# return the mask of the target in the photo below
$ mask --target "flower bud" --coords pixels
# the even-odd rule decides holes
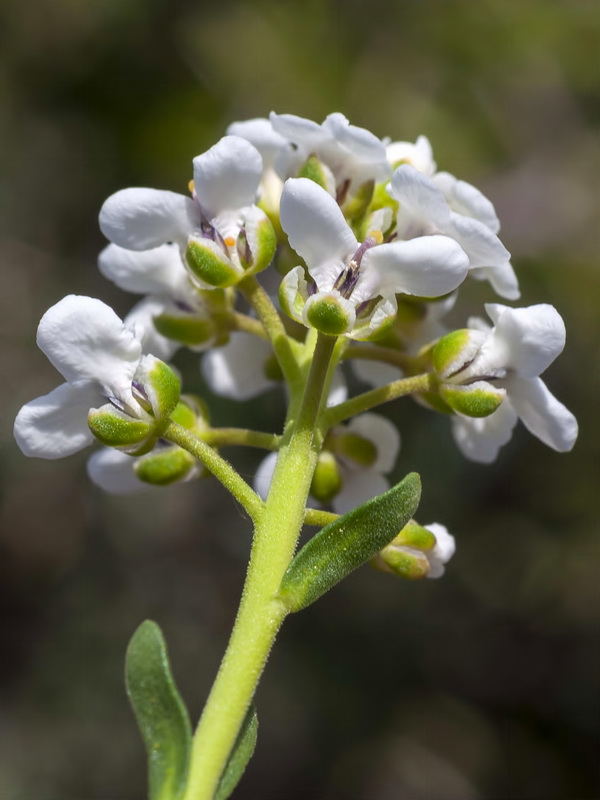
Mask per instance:
[[[197,471],[197,466],[194,458],[181,448],[173,446],[157,450],[136,460],[134,467],[135,473],[140,480],[146,483],[162,486],[192,477]]]
[[[322,451],[319,457],[312,481],[310,492],[313,497],[323,503],[329,502],[340,490],[342,486],[342,480],[339,466],[333,454],[327,451]]]
[[[361,223],[366,214],[373,197],[375,185],[374,180],[369,180],[360,185],[357,190],[349,200],[342,206],[342,210],[346,219],[354,224]]]
[[[335,453],[353,462],[359,466],[365,468],[372,466],[375,462],[377,458],[377,447],[375,443],[365,437],[351,431],[345,431],[343,432],[334,434],[331,438],[330,446]]]
[[[308,299],[304,308],[303,317],[307,325],[316,329],[322,333],[334,336],[340,335],[352,329],[355,321],[355,311],[352,304],[340,296],[323,292],[319,292]]]
[[[192,348],[212,344],[217,330],[215,324],[211,319],[185,314],[168,314],[164,313],[154,317],[154,324],[157,331],[164,336]]]
[[[426,526],[421,526],[415,520],[410,520],[393,541],[382,550],[370,563],[381,571],[392,573],[407,579],[434,578],[441,577],[445,570],[444,566],[454,553],[455,547],[454,539],[443,525],[432,523]]]

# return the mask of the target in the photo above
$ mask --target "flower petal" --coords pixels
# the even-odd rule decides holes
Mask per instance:
[[[375,165],[377,169],[373,177],[383,179],[391,172],[386,156],[386,151],[384,143],[367,129],[351,125],[348,119],[342,114],[337,112],[328,115],[323,123],[322,128],[333,136],[337,143],[352,155],[356,160],[364,165]]]
[[[402,163],[407,163],[426,175],[431,176],[435,173],[437,166],[433,158],[433,153],[431,145],[427,137],[420,135],[414,144],[410,142],[401,141],[389,143],[386,148],[386,153],[389,163],[394,167]]]
[[[452,433],[461,452],[469,459],[481,463],[492,463],[497,457],[500,448],[511,439],[513,429],[517,423],[518,415],[506,397],[497,410],[487,417],[481,418],[464,417],[459,415],[452,417]]]
[[[565,326],[561,316],[554,307],[548,304],[538,304],[530,307],[513,309],[499,304],[486,304],[486,310],[496,323],[486,347],[489,357],[495,360],[498,365],[509,368],[519,376],[527,378],[538,376],[548,367],[563,350],[566,338]]]
[[[198,208],[191,198],[174,192],[145,188],[129,188],[117,192],[108,198],[103,205],[99,217],[100,228],[108,240],[122,247],[133,250],[145,250],[159,246],[172,241],[184,246],[191,231],[198,226],[200,221]]]
[[[159,247],[141,251],[136,251],[109,244],[100,254],[98,261],[99,271],[108,279],[125,291],[142,294],[176,293],[182,294],[182,287],[189,286],[186,269],[183,264],[179,248],[173,244],[165,244]]]
[[[445,571],[445,565],[455,553],[456,547],[455,539],[448,531],[446,527],[438,523],[430,523],[423,526],[436,536],[436,544],[432,551],[425,553],[430,564],[430,570],[426,578],[435,579],[441,577]]]
[[[258,466],[253,483],[253,486],[255,490],[263,500],[266,500],[269,491],[278,457],[278,452],[273,452],[268,454]]]
[[[88,460],[86,465],[88,475],[93,482],[107,493],[117,495],[126,495],[149,490],[153,486],[138,479],[134,469],[134,458],[118,450],[111,448],[104,448],[93,453]]]
[[[540,378],[527,379],[512,377],[505,383],[512,405],[523,422],[530,432],[548,446],[559,452],[568,452],[573,448],[578,434],[578,426],[574,415],[561,403],[555,398]]]
[[[510,258],[510,254],[495,234],[490,231],[488,227],[477,220],[452,212],[448,223],[440,228],[442,232],[455,239],[468,254],[471,268],[482,267],[492,267],[504,265]]]
[[[451,292],[462,283],[467,273],[468,259],[461,247],[452,239],[445,236],[434,235],[420,237],[406,241],[396,241],[371,248],[363,257],[360,276],[352,297],[359,297],[361,301],[367,299],[363,294],[368,291],[368,297],[384,292],[404,293],[425,297],[437,297]]]
[[[271,111],[269,118],[274,130],[287,140],[295,144],[303,146],[309,152],[315,151],[327,139],[332,138],[325,133],[321,125],[313,121],[291,114],[277,114]]]
[[[135,305],[125,318],[124,323],[130,329],[135,331],[136,337],[141,343],[143,352],[152,354],[163,360],[168,361],[180,347],[180,343],[164,336],[157,331],[153,321],[154,317],[167,313],[181,313],[177,307],[165,298],[153,296],[148,296]]]
[[[403,164],[394,171],[389,189],[389,194],[401,204],[398,219],[399,236],[403,237],[406,232],[406,227],[411,225],[413,218],[421,223],[430,225],[439,230],[447,224],[450,218],[450,209],[440,189],[435,185],[431,179],[419,172],[412,166],[408,164]]]
[[[199,203],[211,219],[224,211],[238,209],[254,204],[262,174],[263,164],[259,151],[248,141],[238,136],[225,136],[205,153],[194,158],[194,187]]]
[[[344,471],[342,488],[332,501],[332,507],[337,514],[344,514],[376,496],[385,492],[389,487],[389,481],[381,474],[372,470],[362,470],[358,471]]]
[[[245,400],[260,395],[277,384],[267,376],[265,370],[266,363],[273,354],[270,343],[243,333],[233,332],[227,344],[219,348],[213,348],[204,355],[201,364],[202,373],[211,390],[217,395],[236,400]]]
[[[304,259],[312,276],[317,282],[319,289],[327,291],[331,289],[346,261],[358,249],[358,242],[347,223],[339,206],[329,193],[308,178],[286,180],[281,198],[280,217],[282,227],[288,236],[291,247]]]
[[[139,341],[109,306],[97,299],[83,296],[69,295],[50,308],[43,316],[38,328],[37,337],[38,345],[52,363],[70,383],[81,380],[95,381],[102,386],[107,396],[114,395],[128,404],[131,399],[131,382],[141,357],[142,347]]]
[[[471,276],[478,279],[488,280],[497,294],[506,299],[513,301],[519,299],[521,294],[519,288],[518,280],[510,261],[508,261],[499,266],[475,268],[470,271]]]
[[[376,472],[387,473],[394,468],[400,448],[400,435],[396,426],[388,419],[378,414],[372,413],[363,413],[351,420],[346,429],[359,435],[370,441],[375,445],[377,452],[376,460],[369,468]]]
[[[459,179],[447,172],[438,172],[433,178],[434,182],[443,193],[451,209],[459,214],[479,220],[493,233],[497,233],[501,227],[493,205],[490,200],[475,187],[468,183]]]
[[[103,401],[102,395],[95,384],[89,382],[63,383],[48,394],[31,401],[21,408],[14,423],[14,435],[18,445],[26,456],[48,459],[56,459],[73,454],[91,444],[94,438],[87,424],[87,415],[89,410]]]
[[[228,134],[248,140],[258,151],[263,159],[263,168],[273,167],[279,152],[290,147],[286,139],[275,131],[269,119],[263,118],[254,118],[248,120],[232,123],[227,129]]]

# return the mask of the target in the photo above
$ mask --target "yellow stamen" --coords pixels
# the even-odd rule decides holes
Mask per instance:
[[[191,194],[193,194],[195,189],[195,187],[194,180],[190,180],[188,184],[188,189]]]
[[[381,244],[383,240],[383,235],[381,231],[379,230],[371,230],[373,231],[369,231],[368,236],[371,237],[376,240],[377,244]]]
[[[224,239],[225,244],[229,247],[233,247],[235,244],[235,240],[233,237],[229,236]]]

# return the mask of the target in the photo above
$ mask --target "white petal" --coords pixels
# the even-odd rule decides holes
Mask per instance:
[[[452,430],[456,443],[463,454],[469,459],[481,463],[492,463],[496,458],[500,448],[510,440],[513,429],[519,417],[506,397],[497,410],[487,417],[483,418],[474,418],[458,416],[452,417]]]
[[[448,223],[440,228],[441,232],[445,233],[455,239],[468,254],[471,268],[502,266],[510,259],[510,254],[495,234],[490,231],[484,224],[475,219],[452,212]]]
[[[234,332],[226,346],[212,349],[205,354],[201,363],[202,374],[212,391],[217,395],[236,400],[244,400],[260,395],[277,384],[265,375],[265,364],[273,354],[269,343],[245,333]]]
[[[360,359],[352,359],[351,364],[353,370],[357,377],[366,384],[374,387],[378,387],[394,381],[402,377],[403,373],[402,370],[395,366],[380,362]]]
[[[574,415],[561,403],[554,397],[540,378],[526,379],[512,377],[504,382],[515,410],[529,431],[548,446],[559,452],[568,452],[573,448],[578,434],[578,426]]]
[[[99,217],[100,228],[108,240],[124,248],[135,250],[146,250],[173,241],[184,247],[190,232],[199,225],[199,211],[195,203],[188,197],[177,193],[147,188],[130,188],[119,191],[108,198],[103,205]]]
[[[108,279],[125,291],[142,294],[181,293],[182,287],[188,283],[186,270],[183,264],[178,246],[169,244],[143,251],[133,251],[110,243],[100,254],[98,261],[99,271]]]
[[[70,455],[91,444],[94,438],[87,424],[87,412],[104,400],[97,386],[88,382],[64,383],[45,396],[39,397],[22,407],[17,416],[14,425],[14,436],[22,452],[27,456],[49,459],[55,459]]]
[[[389,487],[389,481],[382,475],[372,470],[362,470],[358,471],[345,471],[343,477],[343,484],[341,490],[332,500],[332,507],[337,514],[344,514],[378,495],[384,493]]]
[[[43,316],[38,328],[37,337],[38,345],[52,363],[69,382],[85,380],[95,381],[102,386],[107,396],[113,395],[127,403],[131,401],[131,383],[139,362],[142,350],[141,344],[110,307],[99,300],[83,296],[69,295],[50,308]]]
[[[346,400],[348,396],[348,388],[343,373],[338,367],[333,374],[326,403],[327,407],[332,407],[340,404]]]
[[[134,458],[120,451],[110,448],[104,448],[91,455],[87,462],[87,474],[93,482],[107,493],[118,495],[125,495],[147,490],[152,488],[151,485],[138,479],[134,469]]]
[[[330,290],[346,261],[358,249],[358,243],[346,221],[340,208],[336,202],[325,190],[309,179],[302,178],[286,180],[281,199],[280,214],[281,225],[288,236],[291,247],[305,260],[310,273],[317,282],[319,289]]]
[[[389,162],[393,167],[401,162],[407,162],[419,171],[431,177],[434,174],[437,166],[433,158],[433,153],[431,145],[427,137],[420,135],[414,144],[409,142],[400,141],[389,144],[386,149],[386,154]]]
[[[460,214],[479,220],[493,233],[497,233],[501,227],[493,205],[477,188],[466,182],[458,179],[449,173],[445,172],[439,172],[432,178],[443,193],[451,209]]]
[[[470,271],[471,276],[488,280],[498,295],[509,300],[518,300],[521,294],[519,289],[518,280],[511,263],[508,261],[500,266],[476,268]]]
[[[388,419],[378,414],[372,413],[364,413],[352,419],[346,428],[372,442],[377,448],[377,458],[370,468],[374,472],[388,473],[394,468],[400,448],[400,435],[395,425]]]
[[[295,144],[301,145],[310,152],[315,151],[329,136],[325,134],[321,125],[313,121],[291,114],[278,114],[271,112],[269,117],[274,130],[287,140]]]
[[[446,527],[438,523],[430,523],[423,526],[436,536],[436,544],[432,551],[425,553],[430,564],[430,570],[427,577],[433,579],[441,577],[445,571],[445,565],[455,553],[456,548],[455,539],[448,531]]]
[[[253,486],[255,490],[263,500],[266,500],[269,491],[277,461],[278,453],[272,452],[264,458],[257,469],[253,483]]]
[[[263,161],[263,168],[272,167],[278,154],[281,150],[289,147],[287,140],[275,131],[269,119],[263,118],[256,118],[232,123],[227,129],[227,133],[248,140],[259,152]]]
[[[497,315],[495,327],[492,332],[489,347],[499,365],[508,367],[520,377],[530,377],[539,376],[555,359],[563,350],[566,338],[565,326],[561,316],[554,307],[548,304],[538,304],[530,307],[514,309],[490,303],[485,308],[492,317],[492,308]]]
[[[168,299],[152,296],[148,296],[135,305],[125,318],[124,323],[130,330],[135,330],[136,336],[141,343],[143,352],[147,354],[152,354],[162,360],[168,361],[181,346],[181,344],[164,336],[157,331],[153,321],[154,317],[158,316],[164,313],[181,313],[174,304],[169,303]]]
[[[384,178],[390,171],[386,156],[386,150],[383,142],[367,129],[351,125],[348,120],[343,114],[338,112],[328,115],[321,127],[332,135],[338,143],[356,159],[364,164],[379,166],[377,177]]]
[[[400,203],[399,225],[404,214],[421,221],[426,222],[439,229],[446,225],[450,218],[450,211],[447,203],[440,189],[435,185],[431,179],[419,172],[409,164],[403,164],[394,171],[389,189],[390,195]],[[402,230],[398,234],[403,235]]]
[[[374,283],[379,293],[387,291],[430,297],[441,296],[454,290],[462,283],[467,273],[469,259],[459,245],[449,237],[435,235],[415,238],[407,241],[396,241],[374,247],[367,251],[362,261],[360,277],[352,297],[359,293],[362,299],[362,283]]]
[[[223,211],[243,208],[254,203],[262,173],[262,159],[257,149],[245,139],[235,136],[225,136],[205,153],[194,158],[194,187],[199,203],[211,219]]]

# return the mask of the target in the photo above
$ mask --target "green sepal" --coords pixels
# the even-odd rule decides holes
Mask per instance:
[[[152,409],[152,413],[157,421],[163,421],[169,418],[179,402],[181,385],[179,377],[169,365],[151,355],[143,356],[135,376],[142,385]]]
[[[299,170],[297,176],[299,178],[306,178],[313,181],[322,188],[329,192],[328,185],[327,174],[322,163],[315,155],[311,155],[302,166]]]
[[[191,347],[195,347],[208,343],[215,337],[216,327],[213,320],[190,315],[161,314],[153,318],[154,326],[159,333],[168,338]]]
[[[444,378],[448,377],[455,372],[463,367],[466,359],[465,354],[467,351],[472,332],[468,329],[458,329],[446,335],[439,340],[433,348],[432,353],[432,364],[437,374]]]
[[[356,192],[342,207],[343,214],[349,222],[354,225],[359,225],[366,214],[373,197],[375,185],[374,180],[368,180],[359,186]]]
[[[418,580],[426,577],[430,570],[430,565],[428,560],[424,554],[417,552],[412,552],[401,547],[397,548],[392,545],[387,547],[371,561],[371,565],[383,572],[391,573],[408,580]]]
[[[342,479],[338,463],[335,457],[331,452],[325,450],[320,453],[313,476],[310,489],[310,494],[319,501],[325,503],[330,501],[340,490],[342,486]]]
[[[186,252],[186,262],[191,272],[203,283],[218,288],[225,288],[237,284],[243,276],[242,272],[236,269],[232,262],[221,251],[217,244],[211,240],[205,239],[189,240]]]
[[[269,218],[265,215],[263,219],[260,220],[244,235],[251,236],[252,248],[252,259],[250,263],[241,258],[241,262],[246,271],[246,275],[256,274],[266,269],[271,263],[275,255],[277,244],[277,239],[275,231]]]
[[[187,779],[190,756],[192,734],[189,716],[175,684],[170,668],[165,640],[159,627],[155,622],[148,620],[140,625],[132,637],[127,650],[125,670],[127,693],[135,714],[148,756],[148,770],[149,800],[178,800],[183,796]]]
[[[410,520],[388,546],[406,546],[425,551],[432,550],[436,544],[436,537],[430,530],[420,525],[414,520]]]
[[[186,400],[186,396],[183,396],[171,415],[171,420],[177,423],[186,429],[191,430],[195,427],[197,419],[197,415],[194,409]]]
[[[417,509],[421,492],[421,482],[417,473],[410,473],[398,484],[386,492],[342,516],[322,529],[299,551],[284,576],[277,597],[291,613],[307,607],[355,569],[378,554],[399,532],[409,521]]]
[[[138,459],[134,464],[134,469],[137,476],[141,481],[154,485],[165,486],[184,479],[189,476],[191,471],[195,469],[197,463],[193,457],[180,447],[174,446],[156,450],[150,454]]]
[[[102,444],[113,447],[129,447],[140,444],[152,435],[155,427],[153,423],[135,419],[109,404],[107,404],[98,409],[92,409],[88,414],[88,425],[93,434]]]
[[[220,780],[213,800],[227,800],[238,784],[255,750],[257,738],[258,720],[255,706],[251,705],[247,712]]]
[[[485,381],[481,381],[474,384],[462,386],[455,386],[451,384],[442,384],[439,389],[440,395],[445,402],[455,411],[470,417],[479,418],[490,416],[501,404],[506,392],[501,389],[497,389]]]

